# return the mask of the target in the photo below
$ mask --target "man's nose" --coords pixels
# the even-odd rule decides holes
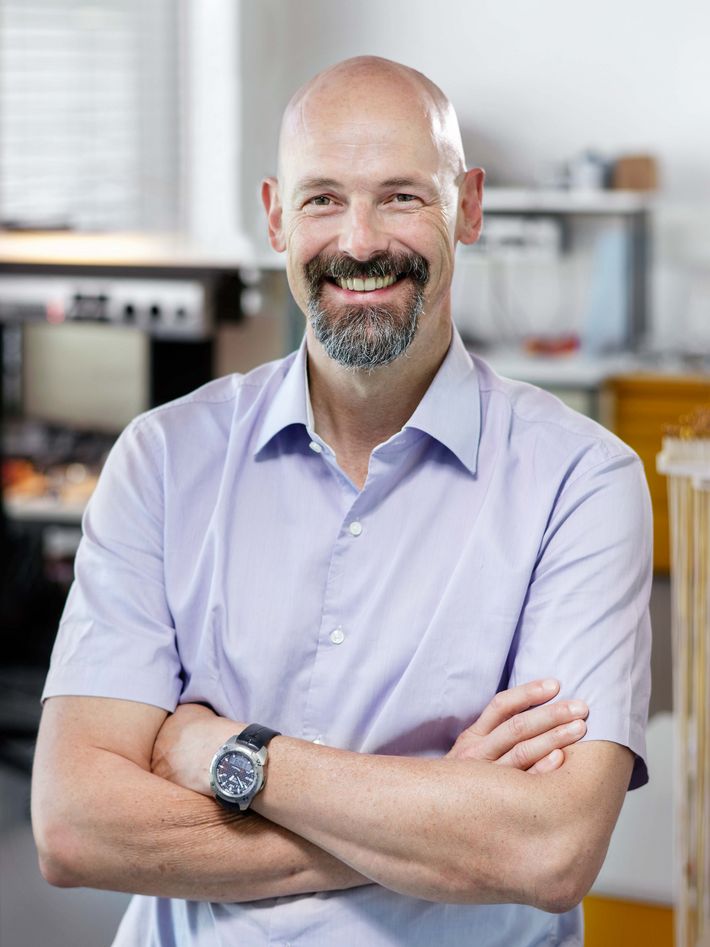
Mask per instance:
[[[389,237],[378,216],[377,210],[373,207],[364,203],[354,202],[343,217],[343,226],[340,236],[339,247],[340,251],[346,253],[355,259],[363,261],[387,250],[389,245]]]

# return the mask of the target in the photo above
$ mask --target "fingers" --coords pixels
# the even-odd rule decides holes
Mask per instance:
[[[526,683],[496,694],[473,725],[461,732],[446,758],[485,760],[536,772],[548,772],[562,765],[564,757],[563,749],[578,741],[586,731],[584,720],[588,714],[588,705],[579,700],[549,702],[559,693],[560,683],[552,678]]]
[[[517,743],[510,751],[499,758],[496,762],[523,770],[530,770],[538,773],[551,771],[561,765],[564,758],[563,749],[578,741],[586,732],[586,722],[582,719],[576,719],[527,740]]]
[[[529,682],[497,693],[483,711],[471,728],[478,735],[485,736],[507,721],[513,716],[550,700],[559,692],[559,681],[552,679]]]
[[[528,772],[536,774],[542,774],[551,772],[559,768],[564,761],[565,757],[564,752],[560,749],[555,749],[545,757],[529,769]]]
[[[487,757],[491,760],[499,760],[520,744],[546,734],[555,729],[585,718],[588,714],[588,706],[581,700],[570,700],[551,703],[541,707],[532,708],[511,718],[497,728],[483,740]],[[527,765],[531,765],[552,749],[566,744],[557,742],[553,742],[545,748],[543,753]],[[579,739],[579,733],[574,738]]]

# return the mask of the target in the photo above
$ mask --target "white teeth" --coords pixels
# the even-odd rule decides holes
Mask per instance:
[[[386,288],[396,282],[396,277],[392,275],[385,277],[372,277],[365,279],[356,278],[338,279],[337,282],[341,288],[353,291],[368,292],[378,289]]]

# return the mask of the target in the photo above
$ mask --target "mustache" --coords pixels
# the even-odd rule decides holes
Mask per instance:
[[[346,255],[330,254],[320,254],[304,265],[305,275],[312,289],[316,289],[325,279],[382,278],[393,276],[397,278],[408,277],[421,286],[428,282],[429,274],[428,262],[421,256],[413,253],[384,253],[362,262]]]

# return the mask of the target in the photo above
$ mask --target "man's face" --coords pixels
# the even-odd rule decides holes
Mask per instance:
[[[375,93],[371,96],[326,94],[306,103],[290,125],[282,155],[279,185],[280,215],[278,240],[287,251],[289,281],[294,297],[309,319],[310,330],[333,359],[351,367],[375,367],[390,362],[406,351],[415,335],[449,331],[450,314],[449,297],[456,234],[458,191],[452,164],[437,137],[436,125],[421,102]]]

